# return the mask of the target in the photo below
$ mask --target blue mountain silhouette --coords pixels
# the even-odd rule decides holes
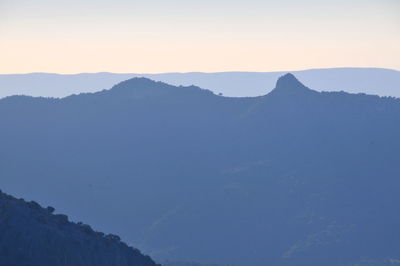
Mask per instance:
[[[9,193],[56,207],[62,212],[69,213],[72,220],[82,220],[105,232],[114,232],[158,260],[210,261],[241,266],[284,265],[383,265],[400,254],[400,216],[398,212],[400,160],[400,100],[392,98],[340,92],[318,92],[305,87],[290,73],[279,78],[274,89],[264,96],[241,98],[222,97],[194,86],[178,87],[142,78],[135,78],[119,83],[109,90],[55,99],[15,96],[0,100],[0,175],[0,186]]]

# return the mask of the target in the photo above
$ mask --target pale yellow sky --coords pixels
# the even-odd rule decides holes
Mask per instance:
[[[77,1],[43,1],[0,0],[0,73],[54,72],[59,73],[98,72],[104,71],[146,73],[203,71],[208,72],[231,71],[269,71],[335,67],[378,67],[400,69],[400,1],[384,0],[347,1],[337,0],[327,0],[324,4],[314,0],[303,1],[283,0],[281,5],[274,1],[238,1],[234,6],[223,0],[217,4],[207,0],[202,5],[180,1],[172,1],[167,5],[155,0],[151,6],[137,5],[125,0],[107,1],[87,1],[83,4]]]

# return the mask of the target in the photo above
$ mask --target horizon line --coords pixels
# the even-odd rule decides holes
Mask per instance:
[[[319,70],[344,69],[377,69],[395,71],[399,73],[400,69],[389,68],[379,67],[328,67],[326,68],[310,68],[295,70],[266,71],[245,71],[237,70],[221,71],[211,72],[203,71],[199,71],[179,72],[181,71],[163,72],[143,73],[137,72],[112,72],[108,71],[88,72],[76,72],[72,73],[52,72],[44,72],[40,71],[36,72],[14,73],[0,73],[0,75],[22,75],[39,74],[62,75],[72,75],[95,74],[119,74],[124,75],[122,74],[149,75],[172,74],[208,74],[231,73],[284,73],[297,72]]]

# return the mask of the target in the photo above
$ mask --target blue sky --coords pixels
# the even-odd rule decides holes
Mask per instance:
[[[0,0],[0,57],[2,61],[0,73],[52,72],[67,73],[108,71],[117,72],[145,72],[152,73],[177,71],[181,72],[196,71],[214,72],[231,70],[264,71],[349,66],[382,67],[400,69],[400,0],[356,0],[352,1],[336,0],[317,0],[296,1],[292,0],[270,1],[249,0],[245,1],[195,1],[185,0],[164,1],[156,0],[138,1],[116,0],[112,1],[40,0]]]

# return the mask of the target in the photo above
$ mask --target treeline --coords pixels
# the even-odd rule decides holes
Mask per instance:
[[[156,266],[157,264],[149,257],[144,255],[138,250],[129,246],[120,240],[118,236],[94,231],[90,226],[82,223],[74,223],[69,221],[67,216],[62,214],[53,214],[55,209],[51,207],[44,208],[34,201],[28,202],[22,199],[17,199],[0,191],[0,265],[17,266],[86,266],[90,265],[103,266]]]

